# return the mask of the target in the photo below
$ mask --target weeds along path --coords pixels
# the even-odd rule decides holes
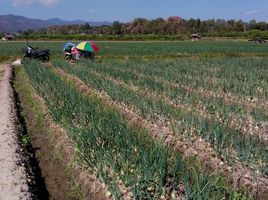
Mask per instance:
[[[15,122],[16,114],[14,103],[12,87],[11,88],[10,82],[12,74],[12,69],[10,65],[0,65],[0,172],[0,199],[22,199],[24,200],[32,198],[29,188],[27,180],[27,174],[24,164],[24,159],[22,155],[22,149],[19,144],[16,126]]]
[[[86,68],[73,67],[61,65],[63,66],[57,65],[72,74],[73,74],[79,77],[88,84],[101,91],[105,91],[109,95],[118,102],[125,102],[128,106],[132,106],[136,108],[142,117],[149,116],[155,120],[153,122],[165,124],[166,122],[170,123],[170,126],[176,135],[180,135],[186,139],[196,136],[203,138],[211,144],[219,157],[230,164],[239,160],[243,163],[242,164],[247,166],[259,174],[266,174],[267,155],[265,142],[260,140],[254,136],[241,134],[239,131],[233,130],[220,124],[214,120],[203,119],[190,111],[176,105],[175,106],[165,101],[165,96],[152,95],[150,91],[139,92],[139,87],[133,88],[132,86],[110,78],[105,75],[101,75]]]
[[[187,140],[182,137],[176,136],[174,135],[173,131],[168,128],[169,125],[164,123],[162,124],[158,124],[154,121],[148,118],[142,118],[136,109],[128,106],[122,102],[117,102],[112,99],[106,92],[93,89],[85,84],[78,78],[68,74],[60,69],[54,70],[57,74],[74,83],[80,92],[90,95],[97,94],[100,98],[103,103],[108,105],[112,107],[117,107],[127,120],[128,120],[133,124],[138,127],[147,129],[151,137],[163,142],[167,146],[171,145],[172,147],[180,152],[182,152],[185,157],[196,157],[199,161],[205,167],[211,168],[214,174],[218,173],[222,175],[226,178],[232,183],[235,188],[240,188],[246,187],[255,193],[256,196],[261,195],[266,192],[267,180],[260,175],[255,176],[255,174],[249,169],[245,169],[238,161],[231,166],[230,166],[220,160],[222,159],[217,158],[216,154],[209,144],[199,137],[192,137],[191,140]]]
[[[199,115],[204,117],[208,119],[214,119],[218,122],[226,125],[233,129],[241,131],[241,133],[246,134],[254,135],[258,136],[261,140],[268,141],[268,127],[267,122],[258,122],[251,116],[252,108],[248,110],[242,112],[238,109],[244,110],[244,106],[242,107],[235,103],[230,104],[225,102],[218,98],[201,93],[204,98],[199,97],[195,95],[200,95],[200,93],[191,88],[180,87],[178,84],[174,84],[168,81],[159,78],[155,79],[149,76],[146,76],[129,69],[119,69],[116,67],[108,67],[108,68],[104,67],[98,68],[93,69],[98,77],[106,76],[110,76],[111,81],[118,82],[118,84],[125,85],[125,87],[130,86],[134,89],[143,93],[147,96],[152,95],[157,99],[161,98],[165,100],[168,104],[172,105],[178,108],[196,112]],[[192,103],[187,101],[186,99],[193,99]],[[180,95],[185,93],[185,97],[180,97],[184,95]],[[160,86],[164,89],[159,90]]]

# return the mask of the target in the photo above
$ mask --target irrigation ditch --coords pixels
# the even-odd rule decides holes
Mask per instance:
[[[69,200],[95,199],[97,200],[110,199],[107,195],[107,190],[103,184],[92,174],[90,170],[83,167],[77,164],[76,153],[73,145],[69,140],[64,130],[56,124],[54,123],[52,118],[49,114],[45,104],[41,97],[37,95],[31,86],[30,81],[21,67],[13,67],[13,72],[14,92],[15,92],[19,107],[17,109],[21,119],[25,131],[21,139],[22,143],[27,146],[30,146],[33,151],[32,155],[36,158],[37,162],[35,163],[40,169],[36,177],[41,176],[44,181],[44,187],[37,185],[38,188],[43,188],[48,193],[41,196],[35,199],[60,199]]]
[[[21,199],[43,200],[54,199],[60,200],[93,199],[99,200],[110,199],[107,195],[107,191],[105,187],[96,177],[92,175],[88,169],[85,169],[76,163],[75,149],[68,139],[63,129],[56,125],[46,110],[41,98],[36,95],[31,87],[30,82],[22,71],[21,66],[1,65],[0,90],[0,99],[1,107],[0,112],[1,116],[0,127],[0,143],[1,156],[0,199],[12,199],[16,198]]]
[[[15,84],[15,77],[16,77],[14,68],[12,68],[12,73],[10,83],[13,90],[14,108],[14,109],[16,113],[16,119],[18,134],[18,141],[22,150],[21,155],[24,159],[23,161],[26,167],[25,167],[28,178],[29,176],[28,181],[29,189],[33,199],[40,199],[44,200],[49,199],[49,193],[46,186],[44,178],[42,175],[42,171],[40,167],[36,152],[37,149],[35,144],[30,142],[29,137],[29,133],[27,127],[27,125],[25,119],[22,114],[22,110],[21,103],[18,92],[16,91]]]
[[[1,155],[0,159],[1,161],[0,166],[1,170],[0,181],[0,199],[39,199],[43,200],[48,199],[49,195],[44,182],[38,162],[36,158],[34,149],[31,143],[25,144],[24,139],[28,133],[25,121],[21,113],[20,101],[17,93],[14,87],[14,72],[10,65],[0,65],[1,70],[0,89],[0,149]]]

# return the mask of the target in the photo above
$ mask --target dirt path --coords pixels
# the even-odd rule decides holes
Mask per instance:
[[[22,151],[17,140],[16,130],[15,125],[15,113],[13,103],[12,94],[12,89],[10,84],[11,72],[11,67],[8,65],[0,65],[0,71],[4,71],[0,75],[0,172],[0,199],[10,200],[25,199],[31,199],[31,194],[28,192],[29,188],[27,182],[26,172],[25,168],[22,163],[22,159],[19,152]]]

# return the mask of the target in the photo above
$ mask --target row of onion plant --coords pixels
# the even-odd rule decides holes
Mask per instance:
[[[116,199],[120,199],[121,196],[118,184],[121,180],[130,189],[135,199],[156,199],[165,194],[167,185],[170,187],[174,196],[184,195],[186,199],[213,199],[232,198],[238,195],[218,176],[213,176],[208,172],[202,170],[197,165],[193,165],[193,161],[184,160],[179,154],[174,152],[168,147],[163,147],[160,143],[149,138],[146,130],[137,128],[131,125],[125,120],[117,109],[103,105],[95,95],[87,96],[79,92],[75,86],[67,82],[53,73],[48,66],[35,62],[25,64],[25,69],[29,77],[36,92],[45,100],[47,107],[55,122],[65,128],[78,153],[79,161],[88,167],[95,170],[101,180],[107,184],[111,192]],[[183,190],[179,189],[183,184]]]
[[[249,135],[242,135],[238,130],[234,130],[222,125],[215,121],[201,118],[195,115],[194,111],[189,111],[177,109],[170,105],[166,104],[166,102],[161,100],[157,100],[148,96],[146,96],[134,90],[106,79],[103,77],[99,77],[87,67],[75,67],[68,64],[67,63],[55,62],[54,65],[66,71],[71,74],[78,76],[83,81],[91,87],[101,91],[105,91],[111,98],[118,102],[123,102],[127,105],[131,106],[135,106],[142,117],[150,116],[152,119],[160,115],[173,122],[176,134],[188,133],[183,135],[186,137],[190,137],[196,134],[201,136],[213,145],[218,155],[222,157],[230,164],[236,159],[230,152],[236,149],[238,159],[240,159],[245,166],[250,165],[257,170],[260,170],[264,175],[267,174],[268,153],[265,142]]]

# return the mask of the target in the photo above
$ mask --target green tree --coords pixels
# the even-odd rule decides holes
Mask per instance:
[[[114,35],[118,35],[122,33],[121,28],[122,28],[122,24],[118,21],[114,21],[111,28],[112,30],[112,34]]]

